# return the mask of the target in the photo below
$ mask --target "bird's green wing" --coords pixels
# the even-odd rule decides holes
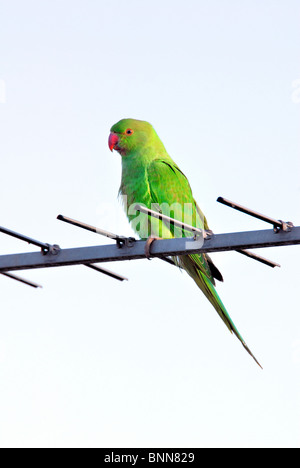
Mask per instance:
[[[147,169],[148,185],[153,208],[165,215],[200,229],[208,229],[207,220],[196,203],[193,197],[190,185],[186,177],[172,160],[158,159],[153,161]],[[152,234],[158,237],[164,237],[167,228],[170,235],[167,237],[190,237],[194,235],[188,231],[170,224],[165,221],[156,220],[153,224],[155,230]],[[214,284],[214,280],[209,262],[213,265],[211,260],[204,254],[194,254],[189,256],[195,266],[209,278]],[[218,271],[214,265],[216,272]]]
[[[171,160],[164,160],[156,159],[150,165],[147,171],[149,192],[152,203],[157,205],[156,209],[170,217],[202,229],[208,229],[208,224],[205,217],[193,198],[192,192],[187,178]],[[222,281],[222,276],[209,257],[205,254],[193,254],[178,257],[175,262],[186,271],[191,276],[213,306],[229,330],[233,332],[260,367],[260,365],[250,350],[233,322],[214,287],[214,280],[213,276]],[[169,237],[188,237],[192,235],[191,233],[181,229],[168,226]],[[161,238],[160,232],[166,231],[166,227],[162,221],[156,220],[155,226],[156,230],[153,234]]]

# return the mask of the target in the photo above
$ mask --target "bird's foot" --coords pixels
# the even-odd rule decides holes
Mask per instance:
[[[146,242],[145,249],[145,257],[146,255],[147,259],[150,259],[151,251],[151,246],[153,242],[160,239],[159,237],[151,236],[149,236]]]

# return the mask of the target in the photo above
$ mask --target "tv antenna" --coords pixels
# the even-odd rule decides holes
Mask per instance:
[[[173,256],[216,252],[235,251],[273,268],[281,265],[248,250],[261,248],[294,245],[300,244],[300,226],[295,226],[290,222],[286,222],[266,216],[222,197],[218,197],[218,202],[271,225],[272,229],[215,234],[210,231],[203,231],[192,226],[164,215],[141,205],[136,205],[135,209],[153,218],[157,218],[182,228],[192,233],[191,237],[164,239],[158,240],[152,244],[150,256],[159,258],[171,264],[175,264],[172,259]],[[34,288],[40,288],[40,285],[16,275],[12,272],[45,268],[78,265],[82,265],[120,281],[128,279],[97,264],[106,262],[132,260],[146,258],[145,250],[146,242],[132,237],[121,236],[67,217],[59,215],[57,219],[69,224],[98,234],[110,239],[115,242],[109,244],[75,248],[62,249],[56,244],[44,243],[0,226],[0,232],[40,248],[38,252],[4,255],[0,255],[0,274]],[[202,242],[198,241],[202,235]]]

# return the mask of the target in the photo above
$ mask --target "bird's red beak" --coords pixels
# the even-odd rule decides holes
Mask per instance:
[[[110,133],[109,137],[108,144],[110,150],[113,151],[113,150],[117,144],[119,140],[118,135],[114,133]]]

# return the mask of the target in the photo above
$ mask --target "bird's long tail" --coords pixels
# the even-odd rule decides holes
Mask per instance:
[[[227,311],[218,294],[209,278],[200,270],[195,265],[193,259],[188,256],[183,256],[185,257],[180,257],[180,264],[194,280],[198,286],[202,291],[213,306],[219,315],[230,331],[230,332],[235,334],[242,344],[246,350],[252,357],[258,365],[262,368],[262,367],[255,357],[238,331]]]

